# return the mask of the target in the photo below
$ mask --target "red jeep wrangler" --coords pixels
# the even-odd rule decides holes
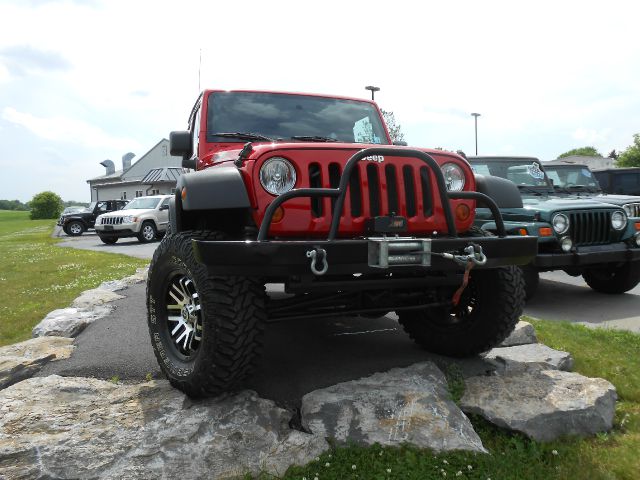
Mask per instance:
[[[485,351],[502,341],[517,323],[524,301],[523,282],[517,266],[529,263],[538,251],[535,237],[506,236],[496,203],[489,196],[476,191],[476,182],[467,160],[453,153],[393,145],[377,105],[372,101],[330,96],[254,91],[205,90],[190,112],[189,130],[170,133],[171,155],[183,155],[183,166],[197,170],[181,177],[170,207],[170,231],[156,251],[150,266],[147,290],[148,323],[154,350],[161,368],[174,386],[193,396],[212,395],[228,389],[247,376],[260,354],[262,333],[267,320],[296,320],[333,315],[379,316],[394,311],[410,336],[426,349],[445,355],[466,356]],[[499,235],[487,237],[473,227],[476,201],[493,210]],[[265,294],[265,283],[283,283],[288,297],[274,300]],[[513,188],[519,199],[516,186],[508,182],[499,188]]]

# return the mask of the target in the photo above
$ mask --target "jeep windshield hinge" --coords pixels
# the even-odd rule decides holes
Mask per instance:
[[[237,167],[241,167],[244,161],[252,151],[252,146],[251,142],[247,142],[243,147],[234,163]]]

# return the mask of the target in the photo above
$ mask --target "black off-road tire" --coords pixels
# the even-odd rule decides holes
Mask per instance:
[[[104,243],[108,245],[110,245],[114,244],[118,241],[118,237],[111,236],[107,236],[99,235],[100,240]]]
[[[64,231],[70,236],[79,236],[83,234],[86,229],[85,225],[82,222],[78,221],[72,221],[65,226]]]
[[[602,293],[611,294],[622,294],[632,289],[640,283],[640,260],[633,262],[627,262],[619,266],[610,266],[598,268],[590,268],[584,271],[582,276],[587,284],[594,290]]]
[[[230,277],[210,276],[204,266],[195,260],[191,243],[191,239],[222,240],[223,236],[218,232],[200,231],[166,235],[155,252],[148,273],[147,295],[148,325],[154,352],[161,369],[173,386],[193,397],[212,396],[231,389],[250,374],[261,353],[263,332],[266,321],[265,295],[264,284],[257,278],[236,276]],[[183,317],[186,306],[179,312],[173,304],[179,305],[180,288],[190,294],[190,302],[199,309],[193,318],[194,331],[200,334],[199,342],[195,336],[186,349],[186,341],[177,341],[183,330],[174,330],[181,320],[168,320],[180,314],[186,321],[191,318],[188,313]]]
[[[139,242],[143,243],[147,243],[157,239],[157,229],[154,222],[150,220],[145,220],[140,227],[140,231],[137,235]]]
[[[428,351],[452,357],[468,357],[484,352],[500,344],[515,328],[524,307],[524,283],[520,267],[508,266],[493,269],[479,270],[472,270],[469,283],[462,295],[459,305],[450,309],[441,307],[419,310],[398,312],[399,322],[414,341]]]
[[[524,281],[525,295],[527,301],[531,300],[534,297],[539,285],[539,273],[537,269],[533,266],[528,265],[519,268],[521,268]]]

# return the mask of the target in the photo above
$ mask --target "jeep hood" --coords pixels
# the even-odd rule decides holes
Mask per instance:
[[[589,209],[605,209],[614,206],[606,203],[588,198],[563,198],[541,197],[527,197],[523,198],[523,207],[528,210],[547,211]]]
[[[102,217],[108,217],[133,216],[139,215],[153,211],[155,209],[123,209],[114,211],[99,215]]]

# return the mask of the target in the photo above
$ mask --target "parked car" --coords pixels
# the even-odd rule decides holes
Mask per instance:
[[[101,214],[121,209],[127,204],[127,200],[106,200],[100,201],[92,202],[89,207],[79,211],[68,213],[63,213],[58,220],[57,225],[61,226],[66,234],[72,236],[77,236],[81,235],[87,230],[94,227],[96,219]]]
[[[636,218],[640,217],[640,196],[608,194],[601,189],[599,182],[594,174],[587,165],[571,163],[552,164],[544,164],[544,168],[553,185],[555,192],[560,195],[575,196],[579,198],[587,197],[596,200],[622,207],[630,218]]]
[[[540,161],[532,157],[468,157],[476,175],[497,176],[515,183],[520,191],[522,204],[501,209],[507,231],[538,236],[538,253],[534,260],[523,268],[528,299],[535,293],[541,271],[562,270],[573,276],[582,275],[587,284],[596,291],[613,294],[620,294],[632,289],[640,282],[640,221],[631,221],[622,206],[610,204],[590,198],[569,197],[556,193]],[[495,226],[487,209],[478,208],[475,222],[477,226],[487,231],[495,231]]]
[[[171,206],[171,233],[161,241],[150,265],[147,288],[148,324],[152,345],[160,367],[173,385],[193,396],[213,395],[237,385],[258,361],[266,320],[300,320],[329,316],[378,316],[395,310],[404,329],[423,348],[446,355],[470,356],[494,347],[513,329],[524,303],[523,281],[516,264],[529,262],[536,253],[536,238],[516,236],[487,236],[473,226],[475,201],[483,201],[467,160],[454,153],[393,145],[378,106],[371,100],[280,92],[205,90],[192,108],[187,131],[170,132],[170,153],[183,157],[183,167],[197,170],[181,176]],[[266,298],[264,284],[284,283],[288,298]],[[497,206],[490,201],[498,222],[502,222]],[[519,194],[513,184],[507,187]]]
[[[140,242],[146,243],[162,237],[166,232],[169,221],[168,217],[169,201],[172,195],[157,195],[153,196],[139,197],[132,200],[121,210],[100,215],[96,220],[95,229],[101,241],[107,244],[115,244],[119,238],[126,237],[137,237]]]
[[[612,194],[640,195],[640,168],[633,167],[631,168],[620,168],[598,169],[593,171],[600,185],[605,192]]]

